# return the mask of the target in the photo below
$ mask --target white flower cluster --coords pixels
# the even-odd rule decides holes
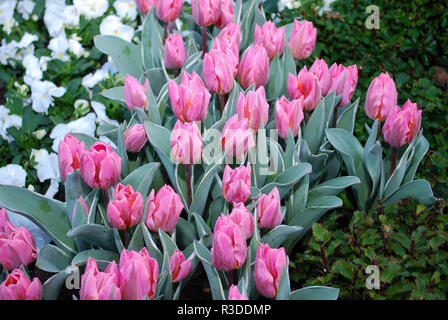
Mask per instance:
[[[67,5],[65,0],[45,0],[45,6],[43,21],[50,37],[47,47],[51,53],[47,55],[36,56],[34,43],[40,39],[30,30],[26,31],[20,41],[2,39],[0,44],[0,64],[15,67],[20,60],[25,70],[23,80],[17,79],[15,86],[19,88],[22,95],[26,96],[31,88],[30,97],[23,99],[25,105],[30,105],[35,112],[47,114],[50,107],[55,106],[54,98],[62,97],[66,93],[66,89],[51,81],[45,79],[48,62],[55,59],[68,62],[71,58],[89,57],[89,52],[81,45],[82,39],[79,35],[81,17],[87,20],[101,18],[99,29],[101,34],[117,36],[127,41],[132,41],[135,31],[136,20],[138,12],[135,0],[117,0],[113,2],[113,10],[109,10],[109,0],[73,0],[73,4]],[[32,150],[31,156],[36,163],[37,175],[41,183],[50,179],[50,186],[45,195],[52,198],[58,191],[60,178],[58,166],[57,153],[59,143],[67,133],[81,133],[94,136],[97,124],[108,123],[118,125],[116,121],[108,118],[105,105],[96,101],[77,100],[74,107],[81,105],[86,115],[73,121],[56,125],[50,133],[50,137],[53,141],[51,154],[46,149]],[[0,0],[0,28],[8,35],[19,26],[13,15],[17,13],[25,20],[31,19],[36,22],[39,18],[33,12],[36,2],[31,0]],[[10,164],[0,169],[0,180],[2,184],[6,184],[24,187],[27,173],[20,165]],[[83,77],[81,85],[89,90],[112,74],[118,73],[115,65],[109,56],[108,61],[100,68],[93,73],[87,74]],[[8,109],[0,104],[0,137],[9,142],[14,141],[7,133],[7,128],[14,127],[20,129],[22,125],[22,117],[15,115],[11,115]],[[42,139],[47,133],[44,129],[33,132],[38,139]],[[68,29],[71,36],[67,37]],[[87,113],[92,108],[94,112]],[[112,14],[105,15],[108,11]]]

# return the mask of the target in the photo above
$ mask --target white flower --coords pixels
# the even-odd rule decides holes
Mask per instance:
[[[292,0],[282,0],[278,1],[278,7],[279,11],[283,11],[285,8],[292,9],[294,5],[294,1]]]
[[[3,31],[7,34],[9,35],[14,27],[18,26],[18,24],[14,17],[9,17],[5,22],[3,27]]]
[[[135,20],[137,15],[137,8],[135,0],[116,0],[113,5],[119,17],[122,18],[128,17],[132,20]]]
[[[53,37],[63,30],[66,17],[65,16],[65,0],[46,0],[46,7],[44,15],[44,22],[51,37]]]
[[[133,28],[122,23],[119,17],[114,15],[110,15],[104,19],[101,23],[99,28],[102,35],[111,35],[119,37],[126,41],[131,42],[134,34],[134,30]]]
[[[44,129],[39,129],[41,130],[37,130],[33,132],[33,135],[39,140],[43,139],[47,133],[48,132]]]
[[[22,62],[22,63],[26,70],[25,75],[26,79],[26,83],[35,80],[39,80],[43,77],[43,73],[39,64],[39,62],[38,58],[33,55],[30,54],[25,56]],[[30,77],[33,80],[29,80]]]
[[[68,6],[66,6],[64,10],[65,21],[64,21],[66,26],[69,27],[78,27],[79,25],[80,15],[80,11],[76,6],[72,5]]]
[[[110,119],[107,115],[106,113],[106,109],[105,105],[101,103],[96,101],[92,101],[91,104],[92,107],[97,115],[97,123],[98,121],[100,125],[105,123],[114,125],[119,126],[119,125],[118,121]]]
[[[103,15],[107,10],[109,5],[108,0],[74,0],[73,3],[80,11],[86,18],[91,19],[97,18]]]
[[[54,105],[53,97],[60,97],[66,93],[66,89],[62,87],[58,87],[53,83],[49,81],[35,81],[31,84],[32,96],[31,94],[32,104],[32,109],[37,112],[47,114],[49,107]]]
[[[39,149],[41,150],[32,149],[31,155],[37,163],[35,167],[37,171],[37,175],[40,182],[44,182],[45,180],[52,179],[59,179],[60,174],[59,171],[58,157],[56,153],[49,154],[46,149]]]
[[[14,13],[14,9],[16,5],[17,1],[15,0],[9,0],[5,1],[0,1],[0,25],[5,24],[5,23],[8,19],[12,18]]]
[[[78,58],[84,55],[85,51],[80,42],[74,39],[70,39],[68,40],[69,46],[69,50]]]
[[[100,82],[109,77],[109,73],[105,70],[101,69],[99,69],[94,73],[90,73],[83,77],[82,82],[81,84],[86,88],[92,88]]]
[[[9,115],[9,109],[8,109],[2,105],[0,105],[0,136],[5,140],[11,143],[12,139],[7,133],[7,129],[11,127],[16,127],[14,128],[20,129],[22,125],[22,117],[21,117],[17,115]],[[1,180],[0,178],[0,182],[1,184]]]
[[[55,152],[59,152],[58,151],[59,142],[63,140],[66,134],[71,133],[82,133],[91,136],[95,136],[96,125],[95,121],[96,117],[94,113],[90,113],[86,115],[86,116],[70,122],[66,124],[62,123],[55,126],[50,134],[50,138],[54,140],[53,143],[52,148]]]
[[[34,1],[30,0],[20,0],[17,6],[17,11],[21,14],[23,19],[26,20],[28,20],[33,10],[35,5]]]
[[[17,43],[17,47],[23,49],[23,48],[27,48],[31,43],[38,40],[38,36],[36,35],[31,34],[27,32],[26,31],[19,43]]]
[[[24,187],[27,174],[25,170],[24,170],[22,166],[15,164],[9,164],[4,167],[0,167],[0,178],[1,184],[7,185],[11,185],[19,187]]]
[[[52,56],[54,59],[58,59],[63,61],[67,61],[69,57],[67,53],[68,47],[69,49],[69,44],[68,40],[64,31],[63,31],[58,34],[58,36],[50,40],[48,47],[52,52]]]

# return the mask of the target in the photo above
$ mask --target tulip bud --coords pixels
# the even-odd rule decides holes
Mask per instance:
[[[276,28],[275,23],[271,21],[267,21],[269,22],[264,23],[262,27],[255,25],[254,43],[263,45],[267,52],[269,59],[273,60],[277,54],[280,56],[283,53],[285,45],[285,27]]]
[[[144,201],[143,197],[139,192],[135,192],[131,185],[125,186],[119,183],[115,189],[115,197],[113,201],[109,202],[107,209],[107,215],[110,225],[114,228],[124,230],[128,227],[135,226],[141,220],[144,208]]]
[[[233,285],[231,285],[229,289],[228,298],[228,300],[249,300],[245,295],[240,293],[237,286]]]
[[[205,27],[215,24],[219,17],[221,12],[221,1],[211,0],[191,0],[192,14],[194,20],[196,24],[200,26]]]
[[[262,244],[260,243],[257,249],[255,263],[254,276],[254,280],[257,291],[264,296],[269,298],[273,298],[276,296],[283,270],[287,263],[285,249],[282,247],[278,249],[271,249],[268,244]]]
[[[156,6],[157,2],[157,0],[136,0],[137,8],[138,6],[139,11],[145,15],[152,9],[152,7]]]
[[[223,176],[222,183],[222,190],[224,198],[228,202],[240,202],[244,203],[248,199],[250,195],[251,181],[251,168],[249,162],[246,167],[242,166],[231,170],[230,166],[226,165]]]
[[[150,300],[154,299],[157,287],[158,277],[158,264],[156,260],[150,256],[146,248],[142,248],[139,252],[123,249],[120,257],[119,270],[119,280],[121,291],[122,300],[144,300],[147,296]]]
[[[215,24],[217,28],[222,29],[227,25],[230,23],[233,23],[234,19],[233,1],[231,0],[222,0],[221,3],[220,13],[218,18]]]
[[[149,196],[149,202],[147,212],[146,220],[145,222],[147,227],[152,231],[157,232],[159,228],[168,233],[172,233],[176,226],[181,212],[184,207],[178,194],[168,185],[164,185],[154,197],[154,190],[152,190]]]
[[[276,102],[275,109],[275,129],[277,129],[280,137],[286,139],[288,138],[289,130],[290,128],[292,131],[293,137],[297,136],[300,128],[300,124],[304,117],[303,112],[303,96],[299,99],[293,100],[290,102],[283,96]]]
[[[200,131],[198,127],[195,122],[187,123],[189,122],[183,123],[178,119],[175,125],[171,134],[171,152],[176,162],[183,164],[193,164],[198,162],[201,160],[203,147],[202,139]]]
[[[215,93],[220,94],[224,94],[228,93],[232,90],[233,86],[234,74],[234,68],[232,68],[232,64],[233,53],[229,56],[225,53],[220,50],[214,49],[204,55],[203,71],[203,75],[205,83],[208,89]]]
[[[164,47],[164,62],[165,68],[170,69],[182,68],[187,58],[185,45],[182,36],[179,34],[173,34],[166,39]]]
[[[142,108],[147,107],[147,93],[148,79],[146,79],[144,86],[135,78],[128,74],[127,74],[125,78],[124,85],[125,97],[125,101],[130,111],[135,107]]]
[[[422,110],[418,110],[417,104],[407,100],[401,109],[397,105],[392,111],[387,118],[382,131],[384,139],[394,148],[398,148],[412,141],[413,138],[419,133],[421,125]]]
[[[200,77],[194,72],[190,75],[190,73],[183,71],[181,83],[179,84],[172,80],[169,81],[168,86],[169,98],[172,109],[177,118],[183,122],[202,121],[204,120],[207,114],[209,103],[211,96]]]
[[[65,181],[69,173],[80,168],[80,161],[82,156],[86,150],[84,142],[81,142],[69,134],[64,137],[64,140],[59,143],[58,150],[58,157],[59,167],[61,178]]]
[[[245,262],[247,255],[247,247],[246,240],[241,231],[239,226],[226,216],[222,215],[216,221],[213,237],[213,243],[211,251],[212,257],[212,265],[217,269],[223,271],[229,271],[240,268]]]
[[[288,45],[291,51],[291,53],[294,59],[299,60],[308,58],[314,50],[316,42],[317,33],[317,29],[313,27],[313,23],[305,20],[301,23],[297,20],[294,20],[292,32],[288,42]]]
[[[396,107],[397,103],[397,92],[395,84],[393,80],[388,73],[381,73],[378,77],[374,78],[369,86],[366,97],[365,106],[365,111],[368,117],[373,120],[380,119],[380,121],[384,121],[395,107]]]
[[[269,194],[263,194],[258,198],[257,203],[257,213],[258,225],[262,228],[273,228],[280,224],[282,220],[282,216],[280,198],[279,192],[276,186]]]
[[[225,42],[230,46],[235,45],[239,52],[240,45],[242,40],[242,37],[240,25],[230,22],[223,28],[217,36],[216,39],[218,39]],[[238,53],[238,57],[239,59],[239,55]]]
[[[24,227],[17,227],[10,222],[7,213],[5,209],[0,209],[0,264],[7,270],[11,270],[18,268],[22,265],[26,266],[36,260],[38,256],[34,237],[28,229]]]
[[[291,99],[295,100],[303,96],[303,109],[308,111],[312,111],[319,103],[322,97],[321,90],[318,78],[312,73],[308,71],[305,65],[299,73],[297,77],[290,73],[288,77],[287,85],[287,89]]]
[[[171,274],[172,282],[179,282],[186,278],[189,274],[191,272],[192,266],[192,260],[190,259],[186,260],[184,255],[182,251],[176,249],[173,255],[170,257],[169,262]]]
[[[330,77],[330,72],[327,64],[324,59],[320,59],[316,58],[315,62],[314,62],[309,71],[317,77],[319,81],[319,83],[321,90],[322,96],[326,96],[330,85],[331,78]]]
[[[239,66],[239,70],[238,74],[240,83],[243,89],[247,89],[253,84],[255,84],[257,88],[261,86],[265,86],[268,82],[269,74],[269,58],[266,50],[263,45],[259,44],[254,44],[247,49],[243,55]]]
[[[338,106],[344,106],[348,105],[355,91],[357,85],[358,77],[358,73],[357,66],[353,65],[348,67],[344,67],[343,65],[338,65],[335,63],[331,66],[330,70],[331,84],[327,94],[334,92],[337,95],[342,95],[342,99]]]
[[[121,173],[121,162],[122,160],[112,148],[107,144],[101,141],[96,141],[89,150],[85,152],[81,159],[81,175],[84,181],[92,188],[98,188],[107,189],[115,185],[119,181]]]
[[[0,284],[0,300],[42,300],[42,286],[40,281],[37,277],[30,281],[23,271],[19,269],[15,269],[14,271],[7,276],[5,281]]]
[[[80,196],[76,202],[73,208],[72,215],[72,223],[75,219],[77,210],[77,205],[80,204],[83,210],[85,215],[88,216],[90,211],[90,210],[84,198],[85,197]]]
[[[147,141],[147,136],[144,125],[142,124],[135,124],[131,126],[124,132],[124,137],[125,149],[130,152],[138,152],[143,148]]]
[[[237,114],[234,114],[226,123],[221,133],[222,139],[221,138],[222,147],[228,157],[235,157],[243,161],[247,151],[251,148],[255,146],[255,140],[253,131],[249,129],[249,123],[248,119],[244,118],[240,120]]]
[[[241,92],[238,98],[237,103],[237,113],[240,120],[244,118],[248,119],[250,128],[256,131],[260,128],[261,124],[266,127],[268,121],[269,105],[267,102],[264,87],[260,87],[255,91],[250,91],[245,95]]]
[[[161,20],[166,23],[168,23],[172,22],[178,18],[182,11],[183,5],[183,0],[157,0],[156,3],[156,16]]]
[[[110,263],[104,272],[99,272],[96,260],[89,256],[85,271],[81,278],[80,300],[121,300],[121,292],[119,286],[119,272],[115,261]]]
[[[244,206],[244,203],[233,203],[233,208],[231,212],[228,216],[231,220],[239,226],[244,237],[247,239],[251,237],[254,231],[254,224],[253,217],[249,210]]]

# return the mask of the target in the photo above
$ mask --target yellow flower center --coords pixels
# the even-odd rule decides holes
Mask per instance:
[[[118,35],[118,31],[116,29],[114,32],[115,35]]]
[[[44,93],[41,95],[42,99],[46,97],[46,95]]]

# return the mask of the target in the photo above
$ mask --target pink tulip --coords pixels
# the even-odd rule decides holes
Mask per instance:
[[[121,300],[121,291],[119,285],[119,272],[115,261],[110,263],[104,272],[99,272],[96,260],[89,256],[85,271],[81,278],[80,300]]]
[[[125,97],[125,101],[130,111],[135,107],[142,108],[146,108],[147,104],[147,93],[148,79],[145,80],[145,84],[143,85],[135,78],[128,74],[127,74],[125,78],[124,85]]]
[[[10,222],[7,213],[5,209],[0,209],[0,262],[6,270],[11,270],[18,268],[22,265],[26,266],[35,261],[38,256],[34,237],[28,229],[24,227],[17,227]]]
[[[263,194],[258,198],[257,203],[257,213],[258,225],[262,228],[273,228],[280,224],[282,220],[282,216],[280,198],[279,192],[276,186],[269,194]]]
[[[255,142],[254,133],[249,127],[249,120],[245,118],[239,119],[238,115],[234,114],[225,124],[221,134],[222,138],[221,140],[223,149],[228,157],[235,157],[241,160],[243,160],[248,150],[255,146]]]
[[[251,186],[251,168],[249,162],[246,167],[242,166],[231,170],[230,166],[226,165],[223,176],[222,183],[222,190],[224,198],[228,202],[240,202],[244,203],[249,197],[251,192],[250,190]]]
[[[268,121],[269,105],[267,102],[264,87],[260,87],[255,91],[250,91],[245,95],[241,92],[238,98],[237,103],[237,113],[240,120],[244,118],[248,119],[250,128],[256,131],[260,128],[261,124],[266,127]]]
[[[19,269],[15,269],[14,271],[7,276],[5,281],[0,284],[0,300],[42,300],[42,288],[40,280],[37,277],[30,281],[23,271]]]
[[[203,70],[203,75],[205,83],[208,89],[213,92],[217,94],[224,94],[228,93],[232,90],[234,82],[235,60],[233,53],[228,54],[220,50],[216,49],[213,49],[204,55]]]
[[[365,111],[368,117],[373,120],[380,119],[380,121],[384,121],[395,107],[396,107],[397,103],[397,92],[395,84],[393,80],[388,73],[381,73],[378,77],[374,78],[369,86],[366,97],[365,106]]]
[[[319,81],[319,83],[321,90],[322,96],[326,96],[331,83],[330,72],[327,64],[324,59],[320,59],[316,58],[315,62],[314,62],[309,71],[317,77]]]
[[[157,0],[136,0],[136,3],[139,10],[141,12],[145,15],[154,7],[157,5]]]
[[[168,233],[172,233],[176,226],[181,212],[184,207],[178,194],[168,185],[164,185],[154,197],[154,190],[152,190],[149,196],[149,202],[147,212],[146,220],[145,222],[147,227],[152,231],[157,232],[159,228]]]
[[[142,248],[139,252],[123,249],[120,257],[119,270],[119,281],[121,292],[121,296],[123,300],[144,300],[147,296],[150,300],[154,299],[157,287],[158,277],[158,264],[156,260],[150,256],[146,248]]]
[[[305,20],[301,23],[297,20],[294,20],[292,32],[288,42],[288,45],[291,51],[291,53],[294,59],[299,60],[308,58],[314,50],[316,42],[317,33],[317,29],[313,27],[313,23]]]
[[[178,119],[175,125],[171,134],[171,152],[176,162],[183,164],[193,164],[201,161],[203,146],[201,134],[199,128],[195,122],[187,123],[189,122],[183,123]]]
[[[98,188],[107,189],[115,185],[119,181],[121,173],[121,162],[122,160],[112,148],[107,144],[101,141],[96,141],[89,150],[85,152],[81,159],[81,175],[84,181],[92,188]]]
[[[222,0],[221,3],[221,7],[219,16],[215,24],[219,29],[223,29],[224,27],[230,23],[233,23],[234,19],[233,1],[231,0]]]
[[[142,218],[144,207],[144,201],[143,197],[139,192],[135,192],[131,185],[125,186],[119,183],[115,189],[115,197],[113,201],[109,202],[107,209],[107,215],[110,225],[114,228],[124,230],[128,227],[135,226]]]
[[[161,20],[166,23],[168,23],[172,22],[178,18],[182,11],[183,5],[183,0],[157,0],[156,7],[156,16]]]
[[[290,73],[288,77],[287,85],[287,89],[291,99],[295,100],[303,97],[304,100],[303,105],[303,109],[308,111],[312,111],[319,103],[322,97],[321,90],[318,78],[312,73],[308,71],[305,65],[299,73],[297,77]]]
[[[207,114],[209,103],[211,96],[200,77],[194,71],[191,75],[187,72],[185,70],[182,75],[182,79],[180,85],[173,80],[170,80],[168,86],[169,97],[172,109],[177,118],[183,122],[202,121],[204,120]]]
[[[398,148],[412,141],[413,138],[419,133],[421,125],[422,110],[418,110],[417,104],[407,100],[401,109],[397,105],[392,111],[387,118],[382,131],[385,141],[395,148]]]
[[[170,257],[169,262],[171,274],[172,282],[179,282],[186,278],[188,276],[192,269],[192,260],[190,259],[186,260],[184,255],[182,251],[176,249],[173,255]]]
[[[215,38],[215,39],[212,46],[212,51],[215,50],[219,50],[223,52],[223,53],[227,55],[228,61],[227,61],[232,71],[232,78],[233,76],[232,82],[236,77],[238,73],[239,61],[239,48],[238,48],[236,43],[232,42],[231,43],[221,39],[217,38]]]
[[[249,300],[245,295],[240,293],[237,286],[233,285],[231,285],[229,289],[228,298],[228,300]]]
[[[278,249],[271,249],[268,244],[262,244],[260,243],[257,249],[255,262],[254,277],[255,285],[259,293],[268,298],[274,298],[277,294],[278,288],[283,270],[287,263],[285,250],[283,247]]]
[[[127,128],[127,129],[124,133],[124,137],[125,149],[130,152],[139,152],[145,145],[147,141],[147,136],[144,125],[142,124],[135,124]]]
[[[216,23],[220,15],[221,11],[221,0],[191,0],[192,14],[194,20],[199,26],[206,27]]]
[[[84,142],[81,142],[69,134],[64,137],[64,140],[59,143],[58,152],[58,157],[59,167],[61,178],[65,181],[69,173],[80,168],[80,160],[82,156],[86,149]]]
[[[285,27],[276,28],[275,22],[269,21],[264,23],[262,27],[255,25],[254,43],[263,45],[267,52],[269,59],[273,60],[276,55],[280,56],[283,52],[285,47]]]
[[[337,65],[335,62],[330,69],[331,84],[327,94],[334,92],[338,95],[342,95],[342,99],[338,106],[344,106],[348,105],[356,89],[358,78],[358,70],[356,65],[345,67],[342,65]]]
[[[232,22],[229,22],[220,32],[216,38],[227,43],[229,47],[230,46],[235,45],[238,50],[238,52],[241,44],[242,38],[242,37],[240,25],[236,24]]]
[[[251,237],[254,231],[254,224],[253,217],[249,210],[244,206],[244,203],[233,203],[233,208],[231,212],[228,216],[231,220],[239,226],[245,239],[247,239]]]
[[[223,271],[229,271],[240,268],[245,262],[247,255],[247,247],[246,240],[241,231],[239,226],[226,216],[222,215],[217,219],[214,230],[213,239],[213,243],[211,251],[212,257],[212,265],[217,269]]]
[[[300,128],[300,124],[304,117],[303,111],[303,107],[304,101],[302,96],[300,99],[289,101],[283,96],[276,102],[275,109],[275,127],[278,131],[279,136],[287,140],[290,128],[294,137],[297,136]]]
[[[249,88],[253,84],[255,84],[257,88],[265,85],[268,83],[269,75],[269,58],[266,50],[263,45],[259,44],[254,44],[247,49],[243,55],[239,66],[239,70],[238,75],[241,86],[245,89]]]
[[[164,62],[165,68],[169,69],[173,69],[182,68],[185,62],[187,57],[185,45],[182,36],[176,33],[166,39],[164,47]]]

